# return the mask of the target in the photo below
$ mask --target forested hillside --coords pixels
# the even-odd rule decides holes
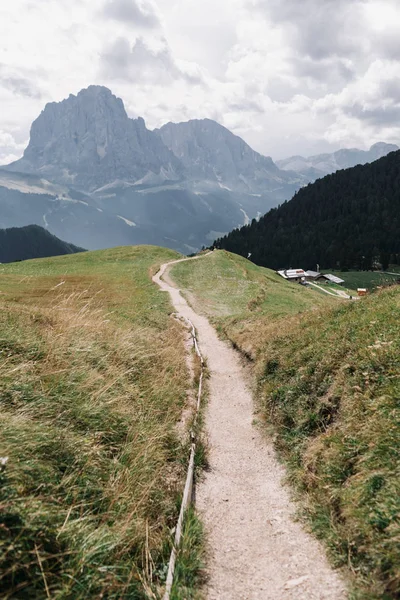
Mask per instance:
[[[34,225],[18,228],[0,229],[0,262],[4,263],[22,260],[55,256],[74,253],[83,251],[83,249],[63,241],[58,238],[40,226]]]
[[[398,264],[400,256],[400,151],[390,154],[373,163],[336,172],[299,190],[291,200],[270,211],[259,220],[232,232],[214,243],[214,247],[228,250],[246,257],[251,252],[251,258],[255,263],[272,268],[296,267],[311,268],[318,264],[324,268],[371,268],[375,261],[379,261],[385,269],[389,263]]]

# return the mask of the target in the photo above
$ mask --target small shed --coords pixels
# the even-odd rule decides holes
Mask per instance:
[[[363,296],[367,295],[367,289],[365,288],[357,288],[358,297],[359,296]]]
[[[344,284],[344,280],[334,275],[330,274],[325,274],[324,277],[333,283],[335,283],[339,285],[343,285]]]

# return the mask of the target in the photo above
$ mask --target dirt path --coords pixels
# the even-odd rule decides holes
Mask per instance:
[[[253,405],[251,392],[247,385],[243,367],[237,353],[226,343],[219,339],[214,329],[205,317],[194,312],[167,275],[161,279],[169,265],[164,265],[153,279],[162,289],[169,292],[176,311],[192,321],[197,329],[201,349],[208,362],[210,396],[206,414],[206,427],[210,443],[210,470],[196,492],[197,508],[206,527],[210,552],[207,571],[208,581],[206,592],[207,600],[318,600],[342,600],[347,597],[344,585],[337,573],[330,568],[319,543],[302,529],[292,518],[295,508],[281,482],[284,470],[277,460],[272,448],[253,425]]]

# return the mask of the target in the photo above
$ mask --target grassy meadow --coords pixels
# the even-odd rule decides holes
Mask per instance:
[[[329,272],[339,277],[345,281],[344,286],[345,287],[355,290],[358,288],[366,288],[371,291],[379,286],[387,286],[395,282],[400,276],[391,275],[377,271],[354,271],[342,272],[331,271]]]
[[[357,302],[341,301],[279,279],[270,271],[256,266],[240,257],[219,251],[201,260],[173,267],[171,274],[187,295],[252,362],[257,383],[259,415],[266,430],[273,433],[280,455],[287,463],[289,479],[301,499],[302,513],[314,533],[326,543],[332,563],[347,569],[353,583],[351,598],[362,600],[400,599],[400,288],[396,286],[371,295]]]
[[[187,443],[178,437],[176,425],[187,402],[188,374],[181,328],[169,315],[172,311],[168,297],[150,281],[161,263],[179,257],[174,251],[149,246],[122,248],[0,265],[0,580],[0,598],[40,598],[73,599],[100,598],[159,598],[165,578],[170,549],[171,529],[175,526],[187,463]],[[197,569],[189,559],[201,535],[194,515],[184,529],[190,542],[183,551],[173,598],[193,597],[186,591],[197,577]]]
[[[283,319],[296,319],[303,313],[325,307],[342,305],[343,300],[325,294],[315,288],[287,282],[273,271],[256,265],[241,257],[222,250],[216,250],[205,258],[189,262],[184,262],[173,266],[170,271],[172,277],[182,289],[183,293],[199,313],[207,314],[221,333],[225,335],[252,358],[255,358],[258,346],[263,343],[267,330]]]

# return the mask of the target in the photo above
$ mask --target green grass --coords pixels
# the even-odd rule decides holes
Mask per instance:
[[[344,286],[345,287],[355,290],[358,288],[367,288],[368,290],[372,290],[379,286],[386,286],[391,284],[398,279],[396,276],[389,275],[375,271],[356,271],[342,272],[331,272],[330,273],[339,277],[345,281]]]
[[[209,316],[215,325],[236,344],[242,348],[246,347],[251,356],[257,347],[257,340],[262,339],[264,333],[259,329],[260,321],[264,325],[325,306],[336,306],[340,301],[311,287],[307,288],[284,280],[273,271],[260,267],[241,257],[225,251],[216,250],[206,258],[180,263],[171,268],[171,275],[198,311]]]
[[[255,311],[262,314],[268,314],[277,317],[298,312],[309,308],[322,301],[319,297],[315,298],[313,291],[296,284],[289,283],[269,269],[257,266],[243,258],[225,251],[215,250],[212,254],[198,260],[179,263],[171,268],[171,275],[188,293],[193,292],[195,300],[203,311],[216,317],[223,318]]]
[[[344,306],[320,317],[317,321],[310,316],[304,318],[300,326],[266,341],[257,366],[260,396],[265,417],[278,431],[277,446],[288,461],[291,480],[307,499],[305,511],[315,533],[327,542],[335,564],[349,566],[356,578],[356,598],[400,598],[400,376],[400,330],[399,326],[400,290],[395,288],[372,296],[358,303]]]
[[[128,598],[137,599],[157,597],[161,592],[170,550],[171,531],[176,523],[187,461],[187,443],[178,437],[176,425],[187,402],[188,375],[181,327],[168,315],[173,311],[168,298],[150,280],[160,263],[179,257],[174,251],[152,247],[127,247],[0,266],[0,457],[5,458],[0,469],[0,597],[5,598]],[[181,552],[189,555],[181,570],[191,572],[189,580],[196,580],[196,565],[188,566],[201,535],[192,524],[193,534]],[[185,590],[189,582],[183,578]]]
[[[182,533],[182,542],[180,551],[178,552],[174,577],[174,581],[171,592],[171,600],[199,600],[203,599],[202,588],[204,581],[205,554],[203,526],[196,513],[193,508],[189,508],[185,517]]]
[[[303,515],[316,535],[324,541],[334,564],[348,569],[354,583],[351,597],[361,600],[400,599],[400,289],[396,286],[371,295],[357,302],[339,301],[329,296],[280,281],[270,271],[256,267],[238,256],[218,252],[201,260],[177,265],[171,272],[190,300],[219,326],[221,332],[252,360],[258,387],[257,396],[265,429],[274,431],[277,447],[287,465],[289,478],[302,500]]]

